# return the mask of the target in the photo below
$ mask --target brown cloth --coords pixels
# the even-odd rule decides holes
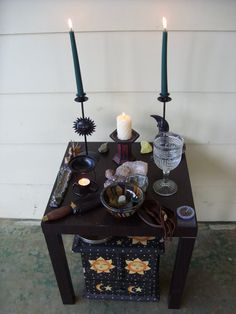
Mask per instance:
[[[161,205],[158,201],[154,200],[145,200],[142,206],[139,210],[138,212],[138,216],[147,224],[153,227],[163,227],[164,239],[171,238],[172,238],[173,235],[175,230],[175,216],[173,211]]]

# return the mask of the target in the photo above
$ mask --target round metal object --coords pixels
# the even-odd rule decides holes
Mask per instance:
[[[76,173],[87,173],[91,171],[95,168],[96,162],[94,158],[90,156],[86,155],[80,155],[75,157],[69,162],[69,166],[72,171]]]
[[[195,213],[194,209],[192,207],[185,205],[183,206],[181,206],[177,208],[177,214],[179,218],[186,220],[192,219],[194,217]]]
[[[84,242],[90,244],[99,244],[104,243],[111,239],[113,237],[100,238],[102,237],[95,236],[88,238],[79,235],[80,239]]]

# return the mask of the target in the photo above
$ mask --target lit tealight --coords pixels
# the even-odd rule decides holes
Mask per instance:
[[[90,184],[90,180],[87,178],[81,178],[78,182],[79,185],[82,186],[86,187],[87,186]]]

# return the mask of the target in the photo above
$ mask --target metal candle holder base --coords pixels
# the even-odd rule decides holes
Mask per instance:
[[[116,164],[120,165],[127,161],[131,161],[135,160],[135,158],[132,153],[132,143],[136,141],[139,136],[139,134],[134,130],[132,130],[132,135],[130,139],[128,140],[120,140],[117,136],[117,129],[110,134],[111,139],[115,142],[117,143],[117,148],[118,150],[116,154],[114,155],[113,160]]]
[[[74,99],[77,103],[78,102],[82,103],[88,100],[88,96],[87,98],[86,93],[83,93],[83,95],[76,95],[76,98]]]
[[[164,103],[165,101],[165,103],[171,101],[172,99],[173,98],[169,97],[169,92],[167,96],[163,96],[160,92],[160,96],[157,98],[159,101]]]

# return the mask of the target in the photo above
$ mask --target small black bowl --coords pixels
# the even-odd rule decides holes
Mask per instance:
[[[91,171],[95,168],[96,162],[96,161],[93,157],[86,155],[79,155],[71,159],[70,163],[69,161],[69,166],[73,173],[87,173]]]

